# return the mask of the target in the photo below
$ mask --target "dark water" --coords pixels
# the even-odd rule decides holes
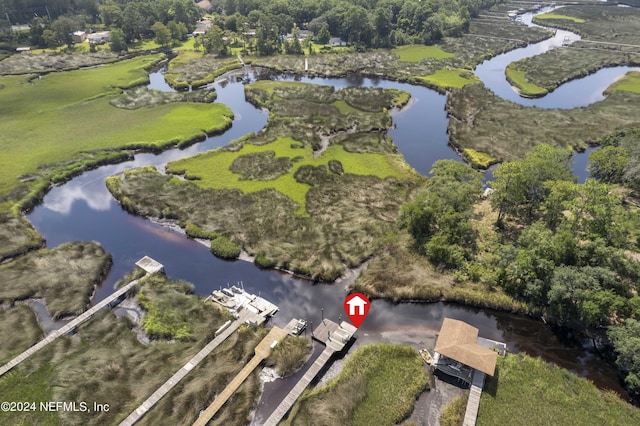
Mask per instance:
[[[219,147],[252,131],[259,131],[266,123],[266,114],[244,101],[243,85],[235,79],[252,80],[253,74],[244,74],[215,84],[219,101],[232,108],[235,114],[234,126],[225,133],[183,150],[172,150],[159,155],[139,154],[133,161],[103,167],[86,173],[51,191],[29,216],[29,220],[46,239],[48,248],[69,241],[97,241],[114,257],[114,265],[105,282],[97,291],[96,302],[113,292],[113,284],[126,273],[132,270],[134,262],[146,254],[163,263],[170,278],[193,282],[197,294],[208,295],[212,290],[241,280],[248,291],[261,294],[279,306],[281,311],[272,322],[283,326],[291,317],[301,317],[316,322],[320,320],[322,307],[326,317],[336,319],[343,314],[342,303],[345,293],[344,285],[321,285],[298,279],[276,271],[263,271],[244,261],[227,262],[214,257],[205,246],[187,238],[181,233],[124,212],[106,190],[103,179],[124,170],[147,165],[156,165],[161,171],[167,162]],[[438,330],[444,317],[461,319],[479,328],[481,336],[506,342],[511,352],[521,351],[543,357],[590,379],[600,386],[625,394],[616,377],[616,371],[591,353],[583,342],[569,342],[559,339],[550,328],[535,320],[486,310],[482,311],[454,305],[436,304],[393,304],[383,301],[374,301],[369,316],[358,332],[376,336],[385,331],[419,329]],[[338,79],[300,78],[296,80],[343,87],[352,85],[402,89],[412,93],[412,100],[406,108],[392,115],[396,126],[390,133],[409,164],[422,174],[427,174],[436,159],[459,157],[447,146],[445,97],[427,89],[390,81],[350,77]],[[583,180],[587,153],[575,157],[575,167]],[[163,90],[168,89],[155,73],[150,86]],[[487,70],[497,69],[500,59],[482,64]],[[258,78],[272,78],[268,74]]]

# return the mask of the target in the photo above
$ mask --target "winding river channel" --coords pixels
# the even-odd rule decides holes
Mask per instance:
[[[226,132],[183,150],[174,149],[160,154],[137,154],[134,160],[115,165],[107,165],[86,173],[50,191],[42,203],[29,214],[28,218],[47,241],[47,247],[52,248],[69,241],[98,241],[113,257],[113,266],[105,282],[97,291],[95,301],[101,300],[113,291],[114,283],[133,268],[133,263],[146,254],[164,264],[168,277],[194,282],[196,294],[206,295],[221,286],[242,281],[248,291],[260,294],[279,306],[281,312],[272,320],[275,325],[284,325],[292,317],[307,318],[317,324],[323,307],[325,317],[336,318],[342,314],[346,286],[356,273],[333,285],[316,284],[276,271],[264,271],[245,261],[228,262],[214,257],[207,248],[176,230],[124,212],[107,190],[104,183],[106,177],[140,166],[153,165],[163,171],[165,163],[219,147],[250,132],[256,132],[266,124],[267,115],[245,101],[242,82],[263,77],[260,70],[245,69],[244,73],[216,83],[217,100],[233,109],[235,116],[233,127]],[[570,338],[536,320],[509,314],[442,303],[428,304],[403,303],[398,305],[377,299],[357,335],[368,341],[382,340],[383,333],[407,330],[438,330],[445,316],[463,320],[479,328],[481,336],[506,342],[510,352],[524,352],[553,362],[593,381],[600,387],[614,390],[625,396],[615,369],[592,353],[588,343]],[[459,158],[448,145],[445,96],[425,88],[381,79],[372,79],[355,76],[343,78],[272,77],[268,78],[290,79],[339,87],[354,86],[393,88],[409,91],[413,99],[405,109],[393,113],[394,127],[389,133],[411,166],[424,175],[428,173],[434,160]],[[476,73],[493,92],[518,104],[546,108],[571,108],[590,104],[602,99],[602,91],[629,69],[623,67],[611,68],[566,84],[542,99],[523,99],[506,83],[504,71],[507,64],[515,60],[541,53],[553,46],[561,44],[565,34],[577,40],[577,35],[559,30],[554,38],[500,55],[478,66]],[[272,383],[266,396],[283,394],[290,385],[283,379]],[[586,153],[576,155],[575,170],[580,180],[585,179]],[[161,90],[170,90],[159,72],[151,75],[151,86]],[[268,400],[258,409],[268,411],[271,404]],[[524,14],[523,20],[530,23],[532,14]]]

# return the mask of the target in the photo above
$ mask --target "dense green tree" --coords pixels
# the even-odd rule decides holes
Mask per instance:
[[[474,247],[475,238],[474,231],[469,221],[473,206],[481,191],[481,175],[466,164],[451,160],[438,160],[431,171],[431,177],[412,202],[407,203],[402,207],[398,223],[407,229],[413,238],[415,248],[426,255],[432,263],[445,268],[454,268],[460,266],[465,259],[469,258]]]
[[[625,147],[607,146],[592,152],[589,156],[589,164],[588,168],[592,177],[606,183],[622,183],[625,171],[629,164],[629,153]]]
[[[110,50],[114,52],[119,52],[126,51],[127,47],[126,38],[124,32],[120,28],[116,28],[110,31]]]
[[[318,32],[317,37],[317,42],[324,45],[329,43],[330,39],[330,34],[327,26],[325,25],[323,26],[322,26]]]
[[[51,27],[54,32],[59,43],[63,43],[69,46],[73,46],[73,40],[72,36],[73,32],[80,29],[80,24],[73,19],[65,16],[61,16],[56,20],[52,23]]]
[[[181,41],[188,32],[188,27],[183,23],[172,20],[168,22],[167,27],[170,32],[172,40],[177,41]]]
[[[202,36],[202,44],[204,48],[207,53],[213,53],[222,55],[226,54],[226,43],[224,39],[224,33],[221,28],[216,25],[212,25],[208,32]]]
[[[640,392],[640,321],[633,319],[627,319],[623,325],[609,328],[608,334],[618,355],[617,363],[627,374],[625,381],[630,388],[636,392]]]
[[[171,31],[165,25],[160,22],[155,22],[151,28],[155,35],[155,41],[159,44],[164,47],[168,46],[172,39],[171,35]]]
[[[536,218],[541,213],[540,208],[551,190],[546,182],[555,181],[575,181],[570,167],[571,155],[569,151],[542,144],[535,147],[533,151],[528,153],[523,160],[502,163],[494,173],[495,180],[493,186],[495,191],[492,195],[491,200],[493,206],[498,212],[498,224],[502,223],[505,216],[510,216],[514,219],[529,222]]]

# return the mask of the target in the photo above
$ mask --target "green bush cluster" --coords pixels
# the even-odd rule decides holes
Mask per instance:
[[[211,252],[215,255],[224,259],[237,259],[241,252],[241,247],[236,243],[227,237],[223,236],[219,236],[218,238],[211,240],[210,247]]]

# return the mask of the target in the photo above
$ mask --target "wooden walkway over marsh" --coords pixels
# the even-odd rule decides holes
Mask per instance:
[[[179,370],[162,385],[123,421],[120,424],[120,426],[130,426],[134,424],[148,412],[163,397],[168,393],[194,368],[208,355],[238,329],[244,322],[250,322],[260,324],[266,320],[265,318],[252,312],[248,309],[244,309],[239,312],[238,318],[222,331]]]
[[[1,367],[0,368],[0,377],[43,348],[54,341],[59,337],[74,331],[79,325],[91,318],[97,313],[108,306],[114,306],[111,304],[122,297],[130,290],[139,283],[140,280],[135,280],[114,292],[113,294],[98,303],[91,308],[75,318],[59,329],[54,331],[48,335],[42,340],[20,354]]]
[[[352,325],[343,321],[340,325],[330,320],[324,319],[316,329],[312,333],[313,338],[326,344],[326,348],[314,362],[301,379],[296,384],[265,422],[263,426],[276,426],[284,417],[291,408],[302,393],[329,361],[335,352],[341,351],[352,338],[357,329]]]
[[[479,407],[480,399],[484,383],[485,375],[483,372],[476,370],[475,371],[471,385],[464,419],[463,426],[475,426]]]
[[[192,426],[205,426],[215,415],[261,362],[269,356],[275,346],[274,342],[279,342],[289,334],[286,331],[277,327],[273,327],[267,335],[256,347],[254,356],[232,380],[221,393],[217,395],[215,399],[200,415]]]

